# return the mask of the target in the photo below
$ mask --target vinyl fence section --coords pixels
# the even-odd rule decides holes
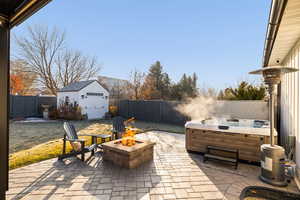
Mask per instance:
[[[119,115],[120,115],[126,118],[134,117],[139,120],[146,121],[167,123],[171,124],[184,125],[186,121],[190,120],[189,118],[176,110],[176,107],[183,102],[171,101],[142,101],[122,100],[119,104]],[[263,101],[216,101],[216,111],[212,115],[220,117],[230,117],[244,119],[257,119],[268,120],[268,103]]]
[[[11,95],[10,98],[10,117],[13,118],[34,117],[41,117],[42,115],[42,110],[43,112],[41,105],[49,105],[52,107],[56,107],[56,97],[52,97],[34,96],[17,96]]]
[[[124,101],[120,101],[119,108],[119,115],[126,118],[134,117],[139,120],[145,121],[165,123],[175,124],[182,125],[189,119],[185,116],[180,113],[175,109],[179,102],[159,101],[138,101],[122,100]]]

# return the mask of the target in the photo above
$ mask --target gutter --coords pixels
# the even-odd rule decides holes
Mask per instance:
[[[9,17],[10,27],[11,28],[14,26],[18,25],[21,23],[36,12],[49,3],[52,0],[28,0],[20,6],[21,7],[16,8],[15,13]]]
[[[262,63],[263,67],[264,67],[268,66],[272,51],[276,38],[281,21],[282,17],[286,7],[288,0],[273,0],[272,3],[269,14],[269,18],[268,23],[264,48],[263,62]]]
[[[17,10],[19,10],[17,13],[10,18],[10,21],[14,21],[16,19],[21,15],[32,6],[37,2],[37,0],[33,0],[31,1],[24,6],[19,9],[17,7]]]

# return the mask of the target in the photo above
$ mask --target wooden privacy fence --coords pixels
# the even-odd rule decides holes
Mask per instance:
[[[175,109],[179,102],[165,101],[140,101],[122,100],[119,104],[119,109],[118,111],[120,116],[127,118],[134,117],[139,120],[146,121],[165,123],[184,125],[185,123],[188,119],[187,117],[183,115]]]
[[[33,117],[41,117],[42,115],[42,110],[43,112],[41,105],[49,105],[56,108],[56,101],[57,103],[56,97],[35,96],[18,96],[11,95],[10,98],[10,117],[12,118]]]

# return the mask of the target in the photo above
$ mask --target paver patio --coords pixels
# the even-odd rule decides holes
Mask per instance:
[[[228,166],[210,162],[203,164],[201,155],[186,153],[184,145],[185,140],[184,135],[153,131],[138,135],[139,138],[148,139],[157,143],[155,147],[155,153],[153,162],[145,164],[136,169],[124,169],[107,162],[103,162],[100,151],[93,157],[88,162],[84,163],[77,159],[68,160],[63,163],[53,159],[34,164],[10,171],[10,189],[7,195],[7,199],[26,199],[30,200],[43,199],[76,199],[125,200],[142,200],[196,199],[226,199],[231,200],[238,199],[240,193],[243,188],[250,185],[255,185],[270,186],[258,181],[259,167],[240,163],[238,171]],[[297,191],[295,184],[292,183],[289,187],[280,189],[291,191]]]

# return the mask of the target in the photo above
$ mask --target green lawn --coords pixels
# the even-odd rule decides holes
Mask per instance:
[[[53,140],[57,139],[62,138],[64,133],[63,128],[63,122],[59,121],[54,122],[42,122],[38,123],[28,122],[27,123],[13,122],[10,123],[10,145],[9,149],[11,153],[30,148],[36,145]],[[165,124],[154,123],[150,122],[136,121],[135,126],[143,130],[159,130],[178,133],[184,133],[184,127],[180,126]],[[72,122],[75,126],[78,131],[79,131],[91,125],[96,123],[105,124],[111,124],[111,120],[97,120],[95,121],[74,121]]]
[[[62,148],[62,138],[64,133],[63,128],[63,121],[57,121],[53,122],[42,122],[38,123],[34,122],[20,123],[22,122],[10,122],[10,169],[12,169],[23,166],[29,164],[56,157],[61,154]],[[76,121],[72,122],[80,133],[79,134],[98,134],[105,133],[103,134],[111,133],[111,121],[107,120],[98,120],[96,121]],[[145,122],[137,121],[135,124],[136,129],[137,128],[141,130],[139,132],[150,130],[158,130],[179,133],[184,133],[184,129],[182,126],[178,126],[163,124]],[[88,144],[91,142],[89,137],[83,136],[82,138],[86,139]],[[70,147],[69,143],[67,147],[70,151]]]
[[[10,139],[9,143],[10,143],[9,149],[11,153],[30,148],[34,146],[48,141],[57,139],[62,138],[64,133],[63,128],[63,121],[57,121],[53,122],[38,122],[40,123],[32,122],[23,123],[21,122],[10,122]],[[76,121],[72,122],[75,126],[78,131],[87,127],[92,124],[97,123],[110,124],[110,121],[106,120],[98,120],[96,121]]]

